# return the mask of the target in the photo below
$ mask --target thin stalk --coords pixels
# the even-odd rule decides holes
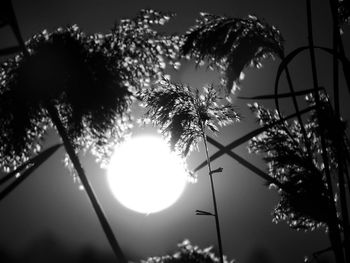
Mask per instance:
[[[5,178],[8,179],[15,178],[14,181],[9,184],[4,190],[0,191],[0,201],[1,201],[10,193],[17,187],[26,179],[42,164],[58,150],[61,146],[61,144],[57,144],[47,149],[32,159],[29,165],[27,164],[25,168],[26,168],[24,172],[17,178],[13,176]],[[18,173],[13,173],[13,172],[9,174],[14,175]]]
[[[301,131],[303,135],[305,142],[306,150],[309,158],[311,159],[312,155],[311,154],[311,148],[310,143],[307,136],[307,133],[304,126],[301,116],[300,108],[299,108],[298,104],[294,87],[290,73],[288,68],[287,66],[285,70],[286,72],[286,76],[288,84],[289,87],[292,95],[293,104],[297,115],[297,118],[301,128]]]
[[[341,211],[342,217],[342,224],[344,231],[344,242],[345,254],[347,262],[350,262],[350,228],[348,211],[347,204],[347,199],[345,186],[344,169],[348,169],[344,165],[344,161],[341,143],[343,136],[340,131],[336,139],[337,154],[338,168],[338,174],[340,198]],[[340,120],[340,114],[339,91],[339,67],[337,58],[335,53],[333,55],[333,78],[334,100],[334,104],[336,117],[337,121]],[[338,52],[339,43],[340,37],[339,32],[339,28],[337,16],[336,3],[332,0],[330,0],[330,4],[333,22],[333,51]]]
[[[230,143],[219,150],[210,157],[210,161],[213,161],[218,158],[224,154],[228,151],[230,151],[246,142],[252,138],[266,131],[272,127],[276,125],[283,124],[285,121],[290,119],[296,117],[297,113],[294,113],[281,119],[275,121],[269,124],[259,128],[247,133],[246,134]],[[304,114],[311,111],[316,109],[316,106],[312,106],[302,110],[302,111],[299,113]],[[204,161],[198,166],[194,169],[194,173],[195,172],[201,169],[207,165],[207,161]]]
[[[350,192],[350,179],[349,174],[347,169],[345,169],[345,177],[347,181],[347,183],[349,194]]]
[[[345,60],[342,60],[342,65],[344,76],[345,81],[347,85],[349,91],[350,93],[350,76],[349,72],[350,70],[349,65],[345,63]],[[346,56],[342,39],[341,38],[339,33],[338,36],[338,44],[340,57],[341,56],[345,58]]]
[[[344,174],[345,172],[345,178],[347,182],[348,190],[350,194],[350,179],[348,169],[345,169]]]
[[[2,185],[9,181],[9,180],[14,179],[15,181],[17,173],[18,174],[23,173],[23,169],[25,171],[30,167],[34,165],[44,159],[47,160],[44,158],[48,158],[47,156],[54,153],[54,151],[58,149],[61,145],[62,144],[57,144],[43,151],[34,157],[26,161],[20,165],[14,170],[4,176],[0,178],[0,185]]]
[[[18,24],[17,20],[11,0],[6,0],[9,10],[7,11],[11,14],[7,14],[12,17],[11,18],[10,24],[16,38],[21,48],[25,55],[29,55],[29,53],[27,49],[26,48],[25,43],[22,37]]]
[[[338,221],[337,214],[336,206],[334,200],[334,196],[331,176],[330,171],[329,163],[325,141],[323,123],[319,120],[320,131],[320,135],[322,151],[322,157],[325,171],[329,197],[332,212],[329,219],[329,235],[331,243],[333,244],[335,257],[337,263],[345,263],[344,255],[342,248],[341,236],[337,221]],[[318,79],[317,75],[315,54],[314,47],[313,36],[312,21],[311,4],[311,0],[306,0],[307,17],[308,39],[309,44],[310,48],[310,55],[312,72],[314,92],[316,106],[316,111],[319,118],[317,119],[321,120],[320,115],[320,99],[318,91]]]
[[[342,219],[342,224],[344,232],[344,245],[346,260],[346,262],[350,262],[350,228],[349,221],[347,197],[346,195],[345,180],[344,175],[345,177],[344,170],[346,169],[344,166],[341,154],[341,152],[337,151],[338,167],[339,184],[340,200]],[[341,148],[338,142],[337,144],[337,148]]]
[[[265,172],[260,169],[249,162],[245,159],[236,154],[230,150],[224,148],[226,147],[224,146],[217,141],[212,138],[208,136],[207,137],[207,142],[208,142],[219,149],[225,151],[225,153],[231,157],[236,161],[247,168],[254,173],[260,177],[264,180],[269,184],[275,184],[275,185],[283,190],[288,192],[288,189],[281,183],[276,179],[272,177]]]
[[[92,187],[82,167],[73,147],[67,134],[66,130],[63,125],[56,109],[53,105],[49,104],[48,103],[47,108],[48,112],[62,139],[66,151],[76,170],[82,184],[88,196],[97,215],[101,225],[110,244],[119,262],[124,263],[128,263],[120,247],[108,222],[105,214],[100,204],[97,199]]]
[[[217,236],[219,249],[220,259],[220,263],[224,263],[223,252],[221,235],[219,219],[218,210],[217,205],[216,198],[212,173],[211,163],[210,160],[208,150],[207,138],[204,129],[203,125],[201,125],[202,127],[202,131],[205,150],[209,175],[210,179],[212,195],[213,202],[214,208],[214,215],[215,219]]]
[[[330,0],[331,12],[332,14],[333,24],[337,25],[337,30],[335,36],[337,39],[337,52],[338,50],[341,57],[346,58],[346,56],[342,39],[340,32],[340,27],[338,17],[338,11],[337,2],[332,0]],[[345,81],[347,85],[347,86],[350,93],[350,82],[349,67],[348,63],[345,62],[345,60],[342,60],[342,65],[344,76]],[[348,9],[350,6],[350,2],[349,0],[345,0],[345,3]]]
[[[334,7],[335,9],[334,2],[330,0],[330,5],[332,13],[332,21],[333,19],[332,27],[332,31],[333,51],[335,52],[332,57],[333,69],[333,82],[334,100],[334,104],[335,110],[337,117],[340,117],[339,92],[339,71],[338,60],[336,54],[337,52],[338,54],[338,36],[337,31],[339,30],[337,20],[337,16],[333,13],[335,12]]]

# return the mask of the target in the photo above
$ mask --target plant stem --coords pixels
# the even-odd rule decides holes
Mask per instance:
[[[220,262],[223,263],[224,263],[221,234],[219,219],[215,192],[213,179],[212,172],[211,164],[208,151],[208,147],[207,140],[203,125],[201,125],[202,127],[202,134],[205,148],[206,158],[207,158],[208,170],[210,179],[212,195],[214,208],[214,215],[215,219],[217,236],[219,249],[220,258]]]
[[[76,170],[82,184],[88,196],[97,215],[101,225],[110,244],[114,252],[116,257],[120,263],[128,263],[118,243],[108,222],[105,214],[99,202],[98,201],[90,183],[82,167],[68,136],[66,130],[61,121],[56,108],[53,105],[49,104],[46,107],[50,116],[60,135],[63,141],[64,146]]]
[[[225,153],[231,157],[236,161],[247,168],[267,182],[269,184],[274,184],[279,188],[280,188],[285,191],[288,192],[288,191],[287,187],[286,187],[276,179],[270,176],[265,172],[261,170],[245,159],[236,154],[232,151],[227,149],[220,143],[211,137],[207,136],[207,142],[208,142],[219,149],[225,151]]]
[[[17,169],[8,174],[0,180],[3,183],[9,180],[9,179],[13,179],[13,183],[12,181],[5,189],[0,192],[0,201],[2,200],[18,186],[26,179],[42,164],[58,150],[62,145],[63,144],[56,144],[38,154],[38,155],[27,161],[25,165],[22,164],[19,168],[23,168],[21,169]],[[22,173],[21,174],[17,179],[15,175],[19,173],[20,172]],[[21,171],[24,170],[23,172]]]
[[[223,147],[209,158],[210,161],[213,161],[218,158],[224,154],[228,151],[230,151],[246,142],[252,138],[264,132],[272,127],[276,125],[282,124],[287,120],[288,120],[297,116],[297,115],[298,114],[294,113],[292,114],[287,116],[283,118],[273,122],[269,124],[259,128],[247,133],[241,137],[233,141],[227,145]],[[307,108],[300,111],[300,114],[304,114],[316,109],[316,106],[312,106]],[[195,172],[202,168],[206,166],[208,162],[204,161],[198,166],[193,170]]]
[[[19,44],[19,46],[24,53],[25,55],[29,55],[29,53],[26,48],[25,43],[23,40],[18,24],[17,20],[11,0],[4,0],[5,4],[8,14],[7,14],[9,18],[9,23]]]
[[[312,70],[313,84],[315,92],[314,93],[317,113],[319,121],[320,131],[320,135],[322,151],[322,157],[324,165],[325,172],[329,198],[330,203],[332,212],[329,218],[329,235],[330,239],[333,244],[336,261],[338,263],[345,263],[344,255],[342,248],[341,236],[340,231],[338,226],[338,222],[336,206],[334,200],[334,196],[331,176],[330,173],[329,163],[325,141],[323,124],[321,120],[320,105],[320,99],[318,91],[318,79],[317,75],[315,54],[314,47],[313,36],[312,23],[311,0],[306,0],[307,17],[308,39],[309,44],[310,48],[310,57]]]
[[[339,52],[340,57],[346,58],[346,56],[344,48],[342,39],[340,33],[340,27],[338,17],[338,11],[337,2],[339,1],[330,0],[330,4],[332,17],[333,21],[333,28],[334,30],[336,26],[336,31],[333,30],[333,39],[335,36],[337,43],[337,47],[338,48],[333,51]],[[344,77],[346,83],[349,91],[350,93],[350,82],[349,67],[348,62],[347,64],[345,59],[341,60],[341,61],[343,69]],[[345,0],[345,4],[349,9],[350,5],[350,1],[349,0]]]
[[[341,211],[342,215],[342,220],[344,232],[344,242],[345,254],[347,262],[350,262],[350,228],[348,211],[347,204],[347,199],[345,185],[345,174],[344,174],[346,167],[344,166],[344,162],[342,146],[342,141],[343,135],[341,129],[336,138],[337,155],[338,167],[338,174],[340,198]],[[339,69],[338,62],[335,52],[333,55],[333,79],[334,99],[334,103],[336,118],[337,122],[340,121],[340,114],[339,91]],[[337,10],[336,3],[332,0],[330,0],[330,4],[332,16],[333,24],[333,49],[337,54],[339,47],[339,41],[341,41],[337,16]]]
[[[350,69],[348,63],[345,62],[345,60],[341,60],[344,76],[344,78],[346,82],[349,92],[350,92],[350,73],[349,75]],[[338,41],[339,55],[344,58],[346,58],[346,56],[342,39],[341,38],[339,32],[338,35]]]
[[[306,131],[302,120],[300,111],[297,100],[295,92],[294,87],[290,74],[288,67],[287,66],[285,70],[286,72],[286,76],[288,84],[289,87],[292,95],[293,104],[296,111],[298,121],[300,125],[301,131],[303,135],[305,142],[306,149],[309,159],[311,160],[312,155],[311,154],[311,150],[310,143],[307,136],[307,132]],[[290,137],[293,138],[293,136]]]

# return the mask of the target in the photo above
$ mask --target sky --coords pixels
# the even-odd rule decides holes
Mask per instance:
[[[168,33],[183,33],[194,23],[200,12],[244,18],[249,14],[254,14],[279,28],[285,40],[285,49],[287,53],[299,46],[307,44],[305,1],[299,0],[269,0],[265,1],[251,0],[207,0],[197,1],[135,0],[121,1],[113,0],[35,1],[13,0],[20,28],[25,39],[44,29],[52,30],[62,25],[77,24],[85,31],[91,33],[105,33],[120,19],[134,17],[142,7],[174,12],[178,15],[164,28]],[[88,247],[109,256],[112,252],[86,195],[79,187],[63,164],[64,151],[61,149],[0,204],[0,250],[18,254],[40,246],[48,240],[59,243],[66,251],[79,251]],[[224,173],[214,178],[215,182],[222,233],[224,253],[230,258],[242,263],[252,262],[252,255],[262,252],[267,262],[283,262],[287,263],[302,262],[304,257],[329,245],[326,234],[321,230],[310,233],[296,232],[283,223],[273,224],[271,213],[278,200],[277,194],[265,187],[262,180],[227,156],[223,156],[213,163],[213,167],[223,167]],[[147,215],[139,214],[125,208],[114,199],[106,180],[106,171],[100,168],[91,156],[81,156],[82,162],[121,246],[129,258],[135,261],[149,257],[171,253],[176,249],[176,244],[187,238],[194,244],[204,247],[216,244],[215,223],[211,218],[195,215],[195,209],[212,210],[209,181],[205,168],[198,173],[198,183],[187,185],[183,194],[175,205],[159,213]],[[239,96],[247,96],[272,93],[277,66],[280,61],[266,60],[262,69],[247,69]],[[331,39],[328,0],[314,1],[315,42],[320,45],[330,46]],[[248,112],[244,102],[233,99],[244,118],[243,122],[224,129],[216,139],[225,145],[256,127],[252,115]],[[174,80],[190,84],[196,88],[217,80],[217,75],[207,72],[203,69],[195,70],[193,63],[184,63],[179,72],[172,72]],[[303,56],[290,67],[297,88],[303,89],[311,85],[310,71],[307,57]],[[329,72],[332,61],[320,53],[319,69],[321,85],[330,86],[330,81],[324,73]],[[266,168],[259,157],[249,155],[245,144],[234,151],[265,170]],[[190,168],[194,168],[205,159],[205,155],[201,146],[198,151],[192,153],[187,162]],[[4,30],[0,32],[0,47],[13,43],[10,33]],[[53,133],[47,137],[47,146],[59,140]],[[285,112],[291,110],[288,102],[282,107]],[[345,30],[345,46],[350,43]],[[282,80],[282,90],[286,90],[285,84]],[[349,114],[349,110],[344,110],[345,117]],[[343,104],[348,97],[342,96]],[[215,148],[210,148],[210,152],[214,154]],[[139,129],[136,133],[143,134]]]

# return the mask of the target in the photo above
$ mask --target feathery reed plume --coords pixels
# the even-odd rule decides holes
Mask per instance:
[[[201,17],[197,20],[197,24],[192,27],[187,33],[181,51],[184,56],[186,55],[195,59],[197,64],[200,65],[207,61],[209,69],[217,69],[223,76],[222,83],[226,88],[227,92],[234,92],[242,76],[242,71],[249,65],[257,67],[261,67],[261,59],[276,55],[283,58],[283,39],[279,31],[273,26],[271,26],[255,17],[250,15],[247,19],[229,18],[205,13],[201,13]]]

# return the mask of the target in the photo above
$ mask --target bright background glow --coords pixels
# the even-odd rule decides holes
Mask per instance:
[[[119,202],[126,207],[137,212],[148,214],[160,211],[174,204],[181,195],[186,184],[186,174],[180,157],[171,152],[166,142],[162,139],[158,137],[146,136],[139,136],[127,140],[116,148],[108,168],[108,179],[109,185],[114,195]]]

